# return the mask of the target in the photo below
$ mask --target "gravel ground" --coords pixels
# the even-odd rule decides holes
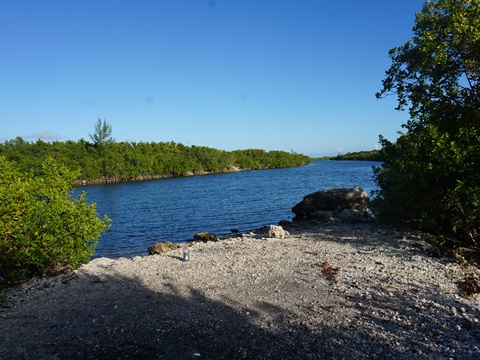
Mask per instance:
[[[286,239],[269,238],[259,233],[245,234],[237,238],[215,242],[193,244],[190,249],[190,262],[182,263],[180,250],[157,255],[114,260],[105,258],[96,259],[73,274],[34,280],[3,292],[6,299],[0,313],[0,359],[109,359],[130,358],[155,359],[480,359],[480,295],[464,298],[460,296],[457,282],[469,275],[480,277],[479,268],[460,266],[445,258],[431,258],[426,253],[436,250],[417,236],[406,235],[372,224],[353,225],[306,226],[291,229]]]

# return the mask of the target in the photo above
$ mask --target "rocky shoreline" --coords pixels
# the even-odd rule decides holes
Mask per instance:
[[[353,224],[320,223],[310,221],[291,225],[283,240],[268,233],[255,232],[215,242],[196,242],[190,246],[190,262],[182,262],[181,249],[155,255],[115,260],[104,258],[96,259],[71,274],[33,280],[2,292],[5,299],[0,314],[0,359],[107,359],[130,358],[153,359],[447,359],[480,359],[480,295],[461,297],[459,283],[467,276],[480,277],[479,267],[460,265],[448,258],[430,256],[440,252],[421,236],[403,233],[370,222]]]

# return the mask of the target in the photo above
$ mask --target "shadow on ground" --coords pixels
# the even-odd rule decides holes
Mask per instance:
[[[386,359],[441,358],[449,350],[440,347],[449,345],[435,342],[447,338],[461,345],[454,358],[474,358],[469,343],[462,344],[465,338],[452,331],[452,316],[446,311],[432,311],[415,308],[411,295],[401,292],[376,296],[372,301],[378,306],[389,307],[401,316],[409,316],[417,319],[412,323],[403,325],[399,322],[378,317],[374,307],[359,309],[360,315],[348,325],[326,326],[320,321],[314,324],[298,320],[297,315],[280,307],[265,303],[258,306],[264,313],[262,322],[257,311],[243,309],[205,297],[201,291],[191,288],[187,295],[174,286],[168,285],[156,291],[146,288],[140,279],[114,276],[100,278],[83,276],[55,285],[69,290],[60,292],[42,289],[44,294],[42,311],[10,309],[0,321],[0,359],[225,359]],[[480,331],[477,324],[466,322],[461,324],[472,342],[480,342]],[[349,306],[355,307],[365,299],[350,299]],[[388,336],[382,337],[375,336],[377,329],[383,329]],[[416,345],[412,347],[398,346],[396,342]],[[398,303],[409,304],[399,309]],[[48,329],[44,333],[36,329]]]

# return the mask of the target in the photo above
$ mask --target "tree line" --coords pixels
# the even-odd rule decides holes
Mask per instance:
[[[383,161],[383,152],[380,150],[372,150],[368,151],[349,152],[345,154],[338,154],[337,156],[329,158],[331,160],[345,160],[368,161]]]
[[[48,142],[40,140],[29,142],[20,137],[0,143],[0,152],[7,160],[16,162],[20,171],[40,174],[43,161],[50,156],[57,162],[77,172],[77,179],[91,180],[96,179],[117,179],[126,181],[154,175],[169,177],[242,170],[276,168],[296,166],[308,164],[311,159],[305,155],[282,151],[268,151],[257,149],[226,151],[203,146],[187,146],[180,143],[170,142],[123,142],[105,141],[105,137],[96,143],[87,141],[83,139],[76,141],[69,140],[62,142],[58,141]]]

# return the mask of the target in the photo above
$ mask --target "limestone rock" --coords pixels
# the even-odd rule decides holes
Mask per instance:
[[[270,238],[274,238],[285,239],[286,235],[286,234],[282,226],[270,225],[269,230],[269,236]]]

